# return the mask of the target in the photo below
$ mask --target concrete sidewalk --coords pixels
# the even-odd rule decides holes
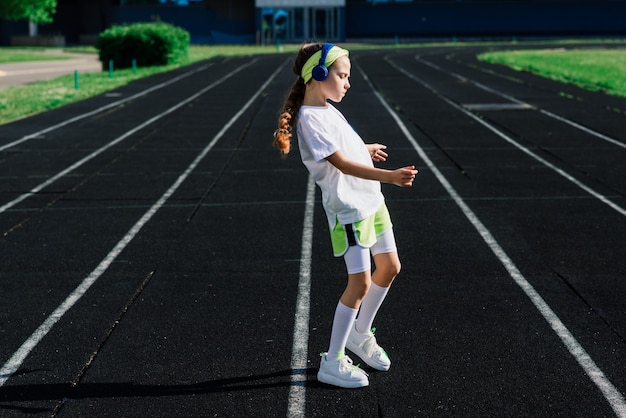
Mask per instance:
[[[15,86],[25,85],[36,81],[52,79],[61,76],[72,73],[77,70],[80,72],[92,72],[101,71],[101,65],[96,54],[87,54],[65,53],[61,55],[71,56],[71,59],[67,59],[55,61],[37,61],[13,63],[0,64],[0,90]]]

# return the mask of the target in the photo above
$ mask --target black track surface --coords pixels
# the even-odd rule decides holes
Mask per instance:
[[[195,417],[286,416],[290,402],[291,362],[308,175],[296,151],[284,160],[270,144],[278,110],[293,80],[290,56],[272,55],[255,58],[222,58],[137,82],[115,92],[0,127],[0,146],[185,75],[170,84],[0,151],[0,204],[11,206],[0,210],[0,364],[1,368],[88,276],[98,278],[30,349],[0,389],[0,416],[119,417]],[[345,283],[343,262],[333,258],[318,192],[313,221],[307,381],[301,405],[309,416],[555,416],[584,417],[625,416],[626,296],[626,101],[476,61],[477,47],[354,52],[350,92],[339,107],[366,141],[387,144],[390,168],[414,164],[421,170],[412,190],[383,185],[394,226],[403,268],[376,320],[378,340],[394,362],[389,373],[370,371],[370,387],[344,391],[320,384],[315,380],[320,352],[326,350],[334,308]],[[496,255],[438,179],[438,170],[535,291],[602,373],[601,384],[595,383]],[[428,166],[369,86],[381,94],[437,169]],[[207,147],[208,151],[138,231],[130,232]],[[617,396],[609,401],[600,388],[615,387]],[[588,129],[582,130],[550,115],[557,115]],[[124,238],[128,238],[114,258],[106,260]]]

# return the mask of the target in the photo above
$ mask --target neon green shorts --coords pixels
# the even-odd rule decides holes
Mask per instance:
[[[350,246],[357,245],[365,248],[369,248],[376,243],[377,237],[393,227],[392,222],[386,206],[384,202],[376,213],[364,219],[351,224],[344,225],[337,222],[334,228],[330,231],[331,239],[334,255],[337,257],[344,255]]]

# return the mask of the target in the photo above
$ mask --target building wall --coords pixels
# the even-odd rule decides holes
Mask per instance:
[[[247,44],[255,42],[255,16],[253,7],[248,7],[249,13],[244,13],[237,11],[230,13],[228,9],[215,9],[208,7],[170,7],[148,6],[135,6],[131,7],[116,7],[112,9],[112,21],[120,23],[153,21],[157,19],[183,28],[190,32],[192,44]]]
[[[626,0],[418,0],[412,1],[376,0],[346,0],[340,11],[339,41],[346,39],[393,37],[417,38],[424,37],[477,37],[626,35]],[[190,32],[193,43],[254,43],[258,41],[257,34],[261,29],[261,15],[253,0],[209,0],[190,2],[188,7],[175,6],[171,0],[161,5],[158,0],[58,0],[57,14],[52,24],[40,26],[40,35],[64,35],[68,44],[93,43],[98,33],[113,24],[152,21],[157,19],[182,27]],[[13,22],[0,21],[0,44],[9,45],[11,35],[28,35],[27,21]],[[304,39],[289,40],[301,43]]]
[[[374,37],[436,37],[465,36],[472,37],[580,35],[626,35],[626,1],[597,0],[585,1],[534,0],[518,1],[510,1],[434,0],[436,1],[394,2],[376,3],[361,1],[348,1],[346,17],[346,37],[351,38]]]
[[[255,42],[256,33],[254,0],[205,0],[201,2],[189,2],[189,6],[178,6],[171,2],[160,4],[159,0],[147,1],[109,0],[58,0],[57,10],[53,23],[39,26],[40,35],[64,35],[67,44],[94,44],[98,34],[112,25],[140,22],[148,22],[158,20],[179,26],[190,32],[192,43],[231,43],[246,44]],[[0,45],[9,45],[11,35],[28,35],[28,25],[26,21],[16,22],[0,21]]]

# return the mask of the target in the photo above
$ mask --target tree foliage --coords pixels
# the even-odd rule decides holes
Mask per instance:
[[[27,19],[36,23],[51,23],[53,20],[53,16],[56,11],[57,4],[57,0],[0,0],[0,18],[8,20],[18,20]]]

